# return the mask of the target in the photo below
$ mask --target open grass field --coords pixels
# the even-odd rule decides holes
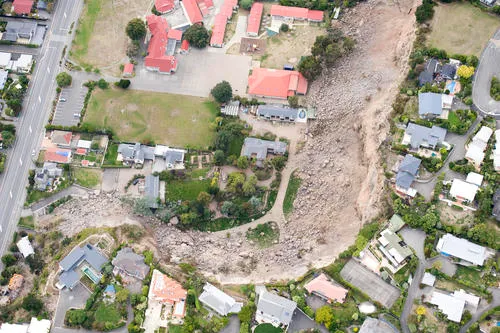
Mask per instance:
[[[192,147],[205,148],[211,145],[215,137],[215,133],[210,127],[210,123],[214,121],[217,111],[217,106],[203,98],[162,93],[114,89],[108,89],[104,90],[96,89],[92,96],[83,122],[99,128],[105,127],[110,128],[116,133],[115,141],[140,142],[152,141],[177,147]]]
[[[93,188],[97,187],[101,184],[102,171],[98,169],[78,168],[73,168],[72,175],[76,183],[84,187]]]
[[[117,72],[120,62],[125,58],[128,38],[125,32],[126,24],[133,18],[143,16],[150,13],[151,7],[151,0],[85,0],[85,5],[84,10],[78,24],[74,41],[71,51],[71,58],[84,67],[91,66],[102,68],[107,67]]]
[[[431,25],[432,31],[429,36],[428,41],[429,46],[445,50],[450,54],[457,54],[474,55],[479,56],[493,34],[500,26],[500,18],[485,12],[467,2],[455,2],[448,4],[439,3],[435,8],[435,13]]]

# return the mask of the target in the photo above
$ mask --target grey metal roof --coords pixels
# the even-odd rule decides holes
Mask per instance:
[[[269,118],[275,118],[283,120],[295,120],[298,116],[298,109],[290,108],[282,106],[274,105],[260,105],[257,110],[257,116],[271,119]]]
[[[183,162],[183,159],[184,155],[182,152],[174,150],[168,150],[165,154],[164,156],[165,160],[168,164],[172,164],[172,165],[178,162]]]
[[[63,271],[67,271],[70,270],[76,266],[82,259],[85,255],[83,248],[77,247],[66,256],[59,264]]]
[[[421,163],[420,159],[416,158],[410,154],[407,154],[401,163],[399,167],[398,172],[396,176],[396,185],[401,188],[406,189],[410,188],[411,185],[418,174],[418,170]]]
[[[154,160],[154,147],[152,147],[143,145],[139,147],[142,153],[143,152],[144,159],[149,160]]]
[[[6,26],[6,33],[13,34],[15,34],[22,38],[31,38],[32,36],[35,32],[37,27],[37,23],[35,22],[9,21]]]
[[[118,149],[118,153],[121,153],[125,159],[152,160],[154,159],[154,147],[145,146],[138,143],[133,144],[123,143],[124,144],[119,144]]]
[[[426,71],[424,71],[419,74],[419,85],[422,86],[426,84],[427,83],[432,83],[434,78],[433,75],[433,73]]]
[[[414,149],[419,148],[423,143],[427,143],[429,146],[434,147],[439,143],[443,142],[447,133],[446,129],[441,128],[436,126],[430,128],[412,123],[409,123],[406,130],[407,134],[411,135],[410,145]]]
[[[130,144],[119,144],[118,149],[118,153],[122,154],[123,157],[129,159],[133,159],[135,155],[135,146]]]
[[[77,284],[80,279],[80,275],[76,272],[73,270],[69,270],[71,271],[66,271],[61,274],[59,278],[60,283],[64,284],[67,288],[71,289]]]
[[[429,59],[426,64],[426,71],[434,74],[435,73],[439,72],[441,68],[441,66],[437,59]]]
[[[262,311],[266,315],[275,318],[285,325],[289,324],[292,318],[294,312],[297,306],[296,302],[292,301],[288,299],[269,292],[264,287],[259,290],[259,296],[257,306],[257,311]]]
[[[449,64],[445,64],[441,69],[441,75],[446,78],[451,80],[455,78],[456,73],[457,69],[456,66]]]
[[[253,157],[251,156],[255,155],[258,160],[264,160],[267,156],[268,153],[277,154],[284,154],[286,151],[287,145],[285,142],[277,141],[273,141],[263,140],[255,138],[245,138],[241,156]]]
[[[116,257],[112,260],[112,264],[116,267],[124,271],[128,274],[136,277],[142,280],[146,277],[149,272],[150,268],[144,261],[144,256],[137,254],[129,247],[126,247],[117,252]]]
[[[100,271],[103,265],[108,262],[108,259],[101,254],[96,248],[89,244],[86,244],[83,248],[83,249],[85,253],[85,261],[95,269],[95,270]]]
[[[425,115],[429,114],[433,115],[440,116],[442,112],[442,98],[441,94],[433,93],[421,93],[418,95],[419,103],[419,115]]]
[[[198,300],[221,315],[225,316],[230,313],[238,313],[241,309],[243,303],[236,302],[234,298],[225,293],[209,283],[206,283],[203,288],[203,292],[200,296]]]
[[[159,197],[159,176],[148,175],[145,179],[145,197],[148,201],[150,209],[151,208],[158,208],[158,204],[157,200]]]

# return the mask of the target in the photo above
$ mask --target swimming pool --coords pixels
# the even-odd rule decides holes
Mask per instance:
[[[453,93],[455,89],[456,83],[456,81],[451,81],[446,87],[446,89],[450,91],[450,93]]]
[[[96,284],[100,281],[101,277],[102,276],[99,276],[91,269],[87,266],[86,266],[82,268],[82,272],[87,276]]]

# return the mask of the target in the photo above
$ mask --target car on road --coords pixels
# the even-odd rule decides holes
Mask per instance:
[[[60,97],[59,102],[65,102],[68,100],[65,98],[61,98]]]
[[[132,185],[136,185],[139,181],[139,179],[137,178],[133,180],[135,181],[132,182]]]

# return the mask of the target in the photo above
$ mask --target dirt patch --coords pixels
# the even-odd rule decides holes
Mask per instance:
[[[247,55],[257,56],[258,55],[262,55],[266,53],[266,50],[267,40],[265,39],[247,38],[243,38],[242,37],[241,42],[239,49],[240,54]]]

